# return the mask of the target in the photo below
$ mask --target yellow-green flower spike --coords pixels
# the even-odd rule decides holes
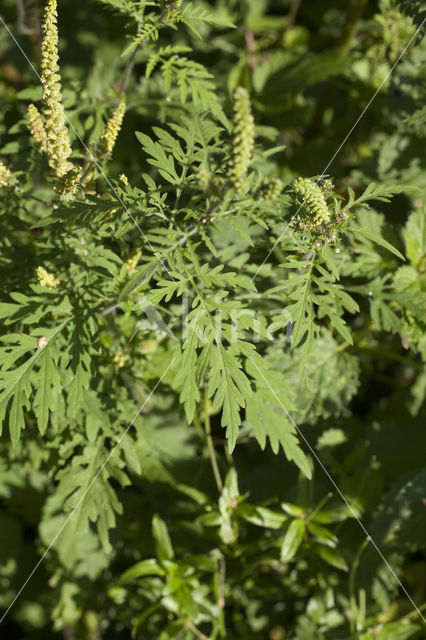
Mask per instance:
[[[58,60],[57,0],[48,0],[45,10],[43,26],[42,55],[41,65],[42,69],[41,79],[43,90],[42,97],[45,120],[46,143],[49,162],[50,167],[56,177],[61,177],[71,169],[72,165],[68,160],[71,154],[71,147],[67,130],[65,114],[62,102],[60,75]]]
[[[105,131],[100,138],[99,147],[99,152],[109,156],[112,152],[116,142],[119,132],[121,128],[125,112],[126,104],[124,100],[122,100],[114,111],[111,117],[106,124]]]
[[[293,183],[294,190],[303,197],[303,201],[308,210],[308,218],[303,219],[301,227],[306,230],[311,231],[317,226],[330,220],[330,212],[327,205],[325,196],[322,190],[314,180],[306,178],[297,178]]]
[[[139,250],[134,253],[130,256],[129,256],[125,262],[125,264],[126,268],[129,273],[133,272],[137,265],[141,256],[141,251]]]
[[[230,172],[231,180],[239,193],[244,193],[247,189],[247,171],[252,158],[254,143],[254,137],[255,130],[249,95],[246,89],[239,87],[234,91],[234,129],[233,152],[233,157],[231,161]]]
[[[0,161],[0,188],[5,187],[11,186],[12,185],[11,178],[12,175],[9,169]]]
[[[41,115],[35,105],[30,104],[27,111],[29,128],[33,139],[36,146],[40,151],[47,151],[47,137],[45,128],[42,120]]]
[[[49,289],[58,287],[60,283],[59,279],[54,276],[41,266],[36,268],[36,275],[38,282],[41,286],[49,288]]]

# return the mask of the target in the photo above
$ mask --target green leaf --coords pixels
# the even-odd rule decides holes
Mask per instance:
[[[266,447],[266,438],[269,437],[273,452],[278,453],[279,445],[281,445],[288,460],[293,460],[307,477],[311,477],[312,471],[309,461],[299,444],[297,430],[290,414],[296,407],[290,399],[293,395],[283,376],[267,369],[261,359],[252,357],[247,364],[247,370],[256,380],[256,389],[246,401],[246,422],[251,428],[262,449]]]
[[[360,228],[350,227],[348,230],[352,232],[355,236],[360,235],[373,242],[381,246],[386,249],[392,253],[396,256],[405,261],[404,256],[392,245],[381,237],[369,231],[364,228]]]
[[[304,538],[306,526],[304,520],[300,519],[294,519],[290,525],[283,539],[280,554],[280,558],[282,562],[288,562],[292,560],[296,554]]]
[[[308,531],[313,535],[323,544],[330,547],[336,547],[338,540],[336,536],[330,531],[326,528],[318,524],[313,521],[308,521],[307,526]]]
[[[70,464],[58,473],[59,484],[57,490],[57,501],[65,511],[72,512],[71,521],[72,528],[77,533],[84,533],[88,531],[90,522],[96,522],[99,536],[103,547],[106,553],[110,552],[112,548],[109,541],[108,530],[115,525],[116,519],[115,513],[122,513],[122,506],[111,483],[112,478],[122,486],[129,485],[129,480],[126,474],[122,471],[123,463],[117,452],[112,457],[105,445],[104,438],[100,437],[95,444],[87,444],[79,454],[73,456]]]
[[[161,566],[155,559],[149,559],[138,562],[134,565],[123,573],[118,580],[118,585],[127,584],[142,577],[147,576],[165,576],[166,572]]]
[[[317,545],[315,548],[316,553],[326,562],[330,565],[336,568],[344,571],[348,571],[348,567],[346,562],[342,555],[337,551],[323,546]]]
[[[161,563],[167,560],[172,560],[174,557],[174,553],[167,527],[165,522],[156,513],[152,520],[152,533],[154,538],[157,556]]]
[[[240,408],[245,407],[246,399],[250,397],[252,392],[249,380],[243,370],[234,348],[227,349],[221,344],[215,344],[211,346],[210,357],[210,372],[208,382],[208,395],[211,399],[214,412],[222,407],[222,416],[221,423],[226,429],[226,434],[228,441],[229,451],[232,452],[235,447],[241,422]]]
[[[407,256],[411,263],[416,267],[420,267],[425,259],[426,253],[426,209],[412,212],[405,226],[403,232]]]

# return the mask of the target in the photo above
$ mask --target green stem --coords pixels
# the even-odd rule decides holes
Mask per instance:
[[[204,428],[211,464],[217,487],[219,492],[222,493],[223,488],[223,484],[217,461],[217,459],[211,432],[210,416],[209,415],[208,408],[209,402],[207,385],[205,385],[204,398]]]
[[[418,363],[406,356],[405,357],[398,354],[387,351],[376,346],[366,345],[360,344],[359,347],[362,351],[373,352],[376,356],[377,354],[385,358],[399,362],[403,364],[407,364],[418,370],[419,372],[423,370],[422,365]]]
[[[285,27],[284,31],[286,31],[290,29],[294,26],[302,1],[303,0],[293,0],[293,1],[288,14],[287,23]]]
[[[184,623],[185,627],[199,640],[209,640],[209,638],[198,629],[191,621],[187,620]]]
[[[314,509],[308,516],[305,521],[306,523],[313,519],[317,514],[330,499],[333,495],[331,492],[324,497]]]
[[[351,632],[355,632],[357,613],[358,609],[356,601],[355,592],[355,580],[356,574],[360,561],[362,555],[365,549],[370,542],[370,538],[366,537],[360,546],[356,555],[349,574],[349,583],[350,603],[352,614],[350,623],[351,627]]]

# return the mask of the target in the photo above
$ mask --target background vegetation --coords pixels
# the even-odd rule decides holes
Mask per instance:
[[[45,131],[50,127],[40,80],[43,2],[2,0],[0,31],[0,185],[0,316],[3,327],[0,351],[0,581],[1,631],[5,638],[108,640],[114,638],[312,640],[326,639],[399,640],[424,637],[426,604],[425,510],[426,280],[425,71],[424,4],[416,1],[378,0],[196,0],[59,0],[60,72],[74,167],[66,180],[29,131],[28,106],[34,103],[43,113]],[[301,191],[301,183],[325,201],[321,223],[311,226],[316,206]],[[256,139],[251,150],[252,110]],[[300,176],[320,179],[293,183]]]

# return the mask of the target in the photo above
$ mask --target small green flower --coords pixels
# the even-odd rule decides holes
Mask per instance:
[[[43,26],[42,55],[41,66],[42,70],[41,79],[43,90],[42,97],[45,120],[46,144],[50,167],[56,177],[63,177],[73,166],[68,160],[71,154],[71,150],[61,92],[61,82],[58,58],[57,0],[48,0],[45,11]]]
[[[49,289],[58,287],[61,281],[41,266],[36,268],[36,275],[38,282],[41,286],[49,288]]]
[[[141,255],[141,251],[139,250],[130,255],[125,262],[125,264],[126,268],[129,273],[133,272],[137,265]]]
[[[116,140],[120,131],[125,113],[126,104],[124,98],[116,108],[106,125],[105,130],[100,139],[99,144],[99,149],[100,153],[110,156],[116,143]]]
[[[113,357],[113,361],[114,363],[119,368],[123,368],[126,363],[127,359],[128,359],[126,355],[120,350],[115,353]]]
[[[81,174],[82,170],[80,166],[74,166],[73,168],[60,178],[56,182],[54,186],[54,190],[60,195],[63,200],[69,200],[74,194],[77,188]]]
[[[267,184],[263,186],[261,192],[261,196],[265,201],[269,202],[274,200],[279,197],[281,193],[283,188],[283,182],[279,179],[273,179]]]
[[[234,126],[233,157],[230,164],[229,174],[232,182],[236,188],[239,194],[244,194],[247,189],[247,174],[249,165],[251,161],[254,147],[255,130],[249,95],[246,89],[239,87],[234,91]]]
[[[208,188],[212,177],[210,171],[204,166],[200,166],[200,167],[197,173],[197,179],[199,187],[205,192]]]
[[[319,185],[326,198],[331,195],[334,191],[334,184],[332,179],[328,178],[327,178],[323,180],[322,179]]]
[[[303,197],[303,202],[306,206],[307,211],[307,215],[302,214],[300,226],[301,230],[311,231],[316,227],[330,220],[330,212],[327,205],[325,196],[319,185],[312,179],[299,177],[293,183],[293,187],[295,191]]]
[[[3,187],[7,187],[12,186],[11,177],[12,175],[9,169],[0,161],[0,188]]]
[[[41,151],[47,151],[47,137],[45,127],[42,120],[40,113],[35,105],[30,104],[27,111],[29,128],[34,141],[37,147]]]

